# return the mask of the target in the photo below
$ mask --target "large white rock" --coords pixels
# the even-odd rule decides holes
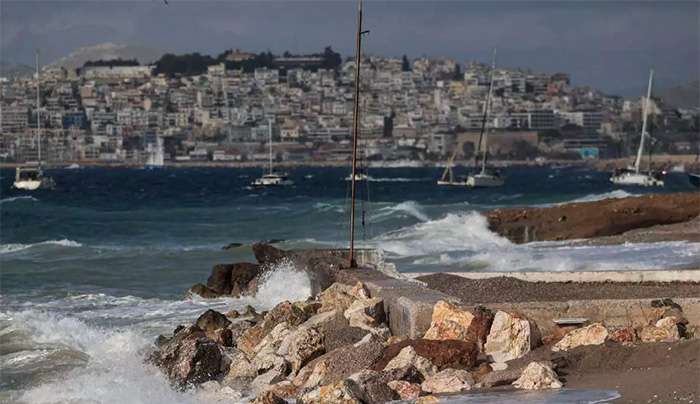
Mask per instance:
[[[552,347],[552,351],[567,351],[579,346],[592,345],[600,345],[604,343],[608,337],[608,329],[600,323],[594,323],[587,326],[573,330],[567,334],[558,342]]]
[[[353,327],[357,327],[369,330],[376,327],[385,321],[384,303],[382,298],[370,298],[366,299],[358,299],[354,301],[344,313],[344,317],[349,321],[349,325]]]
[[[650,325],[643,328],[640,333],[640,338],[642,342],[672,342],[680,340],[680,335],[678,325],[678,321],[676,317],[671,316],[659,319],[654,325]]]
[[[429,393],[455,393],[470,390],[475,382],[470,373],[464,370],[458,369],[446,369],[426,378],[421,385],[422,390]]]
[[[503,311],[498,311],[495,315],[484,347],[485,353],[491,356],[494,362],[504,362],[522,357],[533,349],[541,344],[541,335],[535,323],[531,321],[523,316],[510,314]]]
[[[461,309],[455,305],[444,301],[439,301],[434,305],[430,327],[424,336],[425,339],[444,340],[448,339],[459,340],[466,340],[468,336],[468,330],[475,316],[471,312]]]
[[[426,378],[437,373],[437,367],[428,359],[417,354],[413,347],[407,346],[400,351],[398,355],[393,358],[385,367],[384,370],[398,369],[402,369],[412,365]]]
[[[531,362],[523,371],[521,375],[513,384],[516,388],[529,390],[550,389],[558,389],[563,386],[556,374],[548,363],[540,362]]]

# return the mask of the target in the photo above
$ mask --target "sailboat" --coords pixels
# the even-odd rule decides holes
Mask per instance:
[[[39,55],[37,51],[36,56],[37,95],[37,111],[36,115],[37,123],[37,162],[28,162],[16,168],[15,179],[13,187],[20,190],[33,191],[39,189],[50,189],[55,186],[55,182],[51,177],[45,176],[42,169],[41,150],[41,140],[40,85]]]
[[[272,127],[271,120],[268,120],[268,132],[269,138],[268,142],[269,146],[269,169],[268,173],[258,178],[253,181],[252,185],[257,187],[278,186],[292,185],[293,183],[288,177],[288,173],[277,172],[273,171],[272,158]]]
[[[645,138],[650,136],[647,131],[648,112],[653,83],[653,78],[654,72],[652,68],[650,72],[646,99],[643,110],[642,127],[640,142],[634,165],[620,171],[614,171],[610,181],[618,185],[643,186],[664,186],[664,182],[659,173],[653,173],[651,170],[651,164],[649,164],[649,173],[641,173],[641,162],[644,150]]]
[[[147,143],[147,150],[148,156],[147,158],[146,167],[151,169],[156,168],[160,168],[164,166],[164,145],[163,138],[157,135],[155,143]]]
[[[494,75],[496,67],[496,51],[494,48],[493,60],[491,68],[490,77],[489,88],[486,102],[484,106],[481,130],[478,149],[475,155],[475,168],[477,165],[479,153],[482,153],[481,167],[480,171],[463,178],[455,180],[453,171],[454,161],[456,154],[456,149],[453,153],[447,163],[441,179],[437,181],[437,185],[460,186],[475,188],[498,187],[504,185],[504,179],[499,172],[488,167],[487,162],[488,146],[487,148],[488,130],[486,127],[489,116],[491,112],[491,102],[493,94],[493,89]]]

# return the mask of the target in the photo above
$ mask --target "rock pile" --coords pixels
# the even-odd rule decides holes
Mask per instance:
[[[192,325],[178,327],[170,337],[159,336],[156,350],[147,359],[162,370],[176,387],[183,388],[193,386],[209,395],[231,396],[240,393],[258,403],[283,403],[293,400],[302,403],[376,403],[394,400],[434,401],[434,395],[461,393],[508,384],[518,389],[557,389],[563,386],[557,375],[557,364],[566,363],[566,354],[580,352],[579,347],[618,342],[667,341],[682,337],[684,321],[681,308],[671,302],[661,303],[655,308],[658,316],[641,330],[627,328],[608,330],[601,322],[568,330],[549,346],[544,346],[537,324],[521,313],[498,311],[494,313],[483,307],[466,308],[441,300],[434,304],[430,326],[422,338],[412,339],[391,334],[385,303],[381,297],[372,295],[362,283],[351,285],[333,283],[311,299],[301,302],[282,302],[260,315],[253,309],[227,316],[212,310],[205,311]],[[232,284],[232,279],[241,279],[216,270],[211,286]],[[266,259],[284,259],[277,250],[265,249]]]

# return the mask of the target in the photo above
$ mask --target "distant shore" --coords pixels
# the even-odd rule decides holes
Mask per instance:
[[[526,166],[584,166],[604,171],[625,167],[630,164],[632,157],[625,158],[592,160],[548,160],[542,161],[534,160],[491,160],[491,164],[497,167]],[[265,168],[269,165],[266,161],[226,162],[203,161],[198,162],[191,161],[187,162],[166,162],[164,167],[175,168]],[[699,171],[700,163],[695,155],[659,155],[653,157],[653,167],[670,169],[676,166],[683,166],[686,171]],[[399,161],[375,161],[365,162],[365,165],[371,168],[442,168],[446,165],[444,161],[397,160]],[[84,167],[119,168],[139,168],[145,165],[128,162],[108,162],[92,160],[88,161],[68,161],[61,163],[47,163],[46,166],[50,168],[64,168],[74,164]],[[292,162],[274,162],[274,167],[287,169],[300,168],[316,168],[349,167],[350,161],[314,161]],[[466,167],[473,165],[473,159],[455,161],[455,165]],[[14,168],[20,163],[10,163],[4,162],[0,164],[0,168]]]

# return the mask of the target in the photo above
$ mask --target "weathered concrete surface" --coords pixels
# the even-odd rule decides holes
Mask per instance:
[[[700,282],[700,268],[696,269],[678,270],[643,270],[613,271],[549,272],[545,271],[539,272],[445,272],[444,273],[469,279],[485,279],[501,277],[509,277],[531,282],[677,282]],[[406,274],[414,278],[434,274],[434,272],[423,272]]]
[[[393,278],[371,269],[355,269],[340,271],[336,277],[337,281],[353,285],[361,281],[369,291],[372,297],[380,297],[384,299],[385,309],[390,329],[394,335],[405,335],[411,338],[419,338],[429,329],[434,305],[441,300],[458,303],[458,299],[437,291],[426,288],[420,283],[405,279]]]

